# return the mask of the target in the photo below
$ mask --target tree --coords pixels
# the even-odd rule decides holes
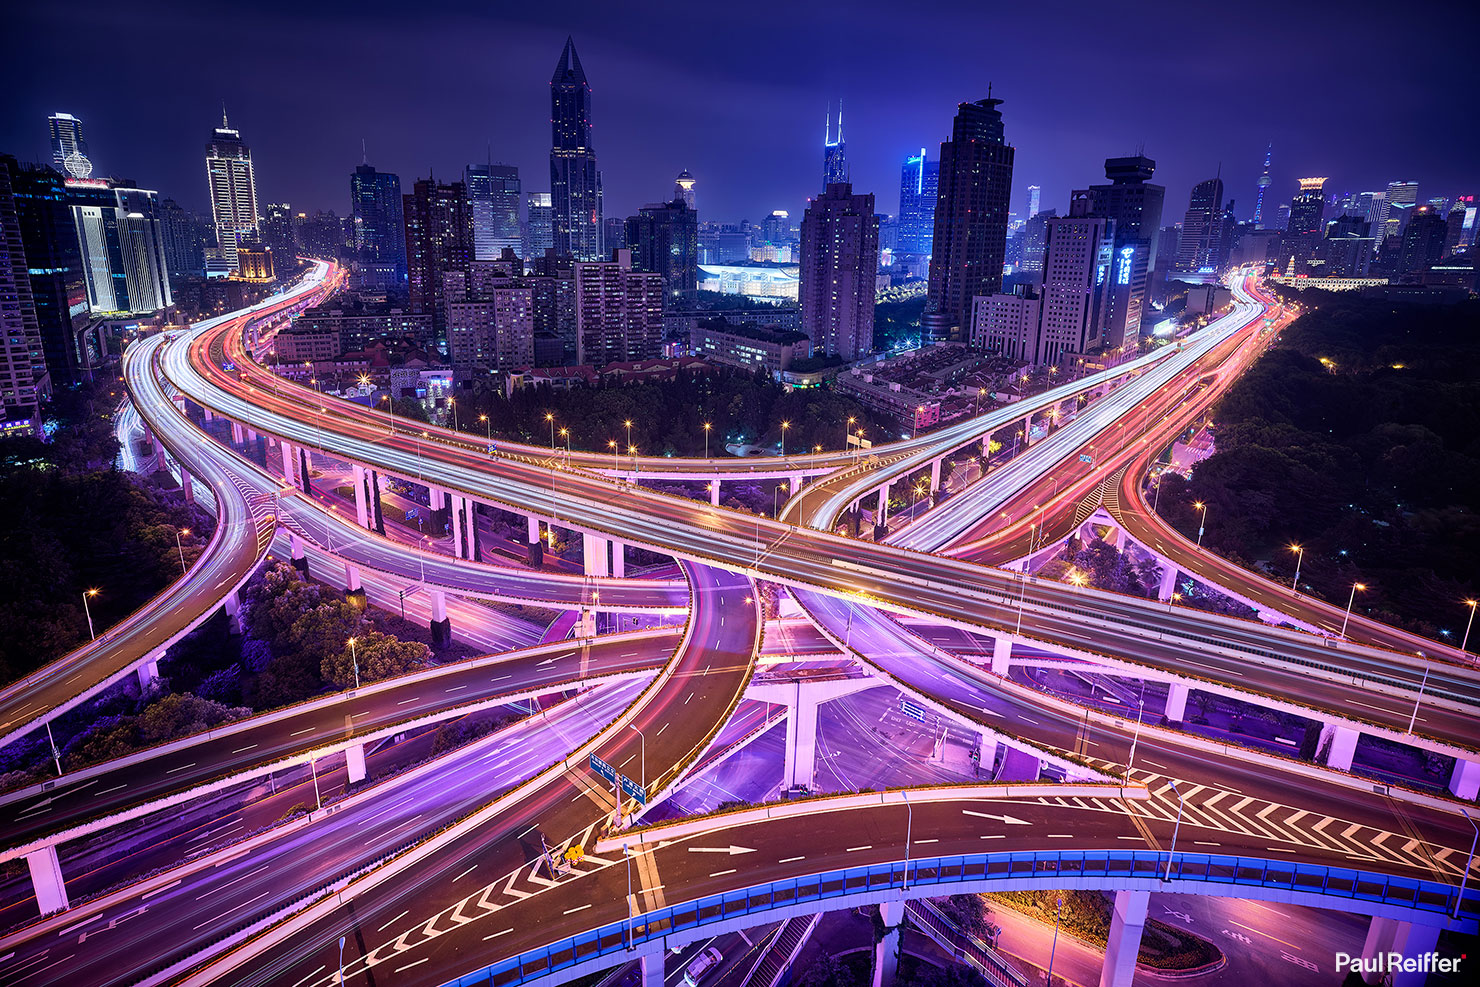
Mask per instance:
[[[353,652],[346,642],[340,649],[325,656],[321,664],[321,673],[324,679],[342,689],[354,685],[355,665],[357,661],[359,682],[363,684],[405,674],[410,671],[423,667],[432,657],[431,649],[420,642],[402,640],[396,637],[370,629],[356,636]]]

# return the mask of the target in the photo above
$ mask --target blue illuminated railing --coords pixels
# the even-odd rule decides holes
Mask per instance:
[[[633,918],[629,943],[635,948],[681,931],[750,914],[762,916],[771,909],[877,891],[974,882],[1042,880],[1048,883],[1102,878],[1156,880],[1166,873],[1167,855],[1132,851],[1084,851],[952,856],[842,870],[767,884],[658,909]],[[1456,913],[1457,888],[1439,883],[1287,861],[1203,854],[1178,854],[1171,867],[1171,881],[1283,890],[1447,915]],[[629,924],[621,920],[506,959],[447,983],[444,987],[501,987],[527,983],[607,955],[618,963],[628,948]],[[1470,888],[1456,914],[1464,923],[1480,920],[1480,891]],[[942,886],[941,895],[956,892]]]

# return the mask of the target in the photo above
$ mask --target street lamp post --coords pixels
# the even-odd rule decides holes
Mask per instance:
[[[623,423],[626,430],[626,442],[629,447],[633,446],[632,439],[632,432],[633,422],[629,419],[625,419]]]
[[[352,665],[354,677],[354,686],[357,691],[359,687],[356,642],[356,637],[349,637],[348,642],[352,656]]]
[[[89,628],[90,636],[92,640],[96,641],[96,634],[90,612],[89,598],[97,595],[99,591],[95,588],[82,592],[82,597]]]
[[[1205,502],[1194,502],[1194,507],[1200,510],[1201,514],[1196,545],[1200,551],[1201,541],[1204,533],[1207,509]]]
[[[779,519],[779,493],[790,488],[785,485],[777,485],[773,492],[773,518]]]
[[[843,448],[846,453],[848,442],[851,438],[853,433],[853,426],[856,422],[856,417],[850,416],[847,420],[847,424],[845,428],[845,444]]]
[[[1412,735],[1416,720],[1417,713],[1426,687],[1426,682],[1431,666],[1431,660],[1425,655],[1425,670],[1421,682],[1420,689],[1416,697],[1407,732]]]
[[[902,889],[908,891],[908,881],[912,827],[912,807],[908,799],[908,791],[900,791],[907,809],[907,826]]]
[[[484,414],[479,416],[479,420],[485,423],[486,427],[486,439],[490,449],[492,444],[491,435],[491,420],[488,415]]]
[[[460,431],[460,426],[459,428],[457,409],[455,401],[455,396],[448,396],[448,403],[452,410],[453,417],[454,431]]]
[[[632,943],[632,894],[631,855],[627,845],[623,843],[623,853],[626,861],[628,892],[627,897],[627,942],[626,947],[629,951],[633,948]]]
[[[549,423],[551,432],[550,445],[550,449],[552,457],[554,456],[555,446],[555,430],[554,417],[553,413],[546,413],[545,418],[546,422]]]
[[[1462,873],[1462,880],[1458,895],[1452,915],[1457,918],[1466,889],[1468,876],[1475,852],[1477,841],[1480,841],[1480,828],[1465,808],[1461,807],[1461,811],[1466,819],[1475,830],[1466,865]]]
[[[1061,911],[1063,903],[1063,896],[1059,895],[1056,901],[1055,924],[1052,942],[1049,962],[1046,973],[1046,977],[1049,987],[1052,987],[1052,973],[1053,965],[1056,953],[1056,945],[1060,922]]]
[[[705,458],[706,460],[710,458],[709,453],[710,445],[709,447],[710,434],[712,430],[712,423],[708,422],[704,422],[702,425],[705,437]]]
[[[790,422],[785,420],[781,422],[781,448],[782,458],[786,459],[786,437],[790,426]]]
[[[1349,619],[1354,601],[1356,591],[1365,591],[1366,588],[1364,584],[1358,582],[1353,584],[1339,636],[1345,638]]]
[[[178,529],[175,534],[180,561],[182,569],[182,576],[187,572],[181,541],[181,534],[189,536],[191,530],[187,529]]]
[[[1166,871],[1163,880],[1169,880],[1173,857],[1175,853],[1175,845],[1180,826],[1184,802],[1183,796],[1174,781],[1168,781],[1172,790],[1177,796],[1179,800],[1179,806],[1170,847]]]
[[[1132,745],[1130,749],[1125,775],[1125,783],[1129,783],[1130,774],[1133,766],[1144,710],[1144,697],[1138,701],[1138,713],[1135,732],[1134,731]]]
[[[1298,593],[1298,583],[1301,566],[1303,559],[1303,547],[1297,544],[1291,544],[1290,549],[1297,554],[1297,565],[1292,583],[1292,590]]]
[[[344,980],[343,965],[343,952],[346,941],[346,937],[342,935],[339,938],[338,944],[339,950],[339,959],[338,964],[339,968],[338,977],[338,983],[343,984]]]
[[[1462,642],[1461,651],[1466,653],[1468,639],[1475,615],[1476,608],[1480,601],[1473,599],[1468,599],[1463,602],[1469,607],[1470,612]]]
[[[609,440],[608,445],[612,452],[613,456],[613,465],[614,471],[620,470],[619,463],[619,448],[615,440]]]

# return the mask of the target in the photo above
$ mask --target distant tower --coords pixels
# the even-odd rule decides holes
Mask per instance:
[[[69,113],[56,113],[48,118],[52,155],[55,166],[69,176],[81,179],[89,178],[94,168],[87,156],[87,146],[82,134],[82,125],[79,119]]]
[[[682,200],[690,210],[696,210],[694,189],[695,179],[687,169],[685,170],[681,171],[675,180],[674,198]]]
[[[1270,169],[1272,150],[1272,143],[1267,146],[1265,161],[1262,174],[1257,183],[1258,189],[1256,200],[1256,206],[1253,217],[1253,222],[1256,229],[1263,229],[1262,211],[1266,189],[1272,184]]]
[[[840,99],[836,135],[832,137],[830,110],[825,116],[824,159],[824,189],[831,184],[850,182],[849,171],[845,156],[845,144],[842,131],[842,111]]]
[[[1040,199],[1041,191],[1040,186],[1034,185],[1030,185],[1027,190],[1026,211],[1026,215],[1023,217],[1024,221],[1030,219],[1038,213],[1040,208]]]

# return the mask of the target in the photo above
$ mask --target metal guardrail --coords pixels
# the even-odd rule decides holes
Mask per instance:
[[[1036,878],[1050,884],[1081,880],[1159,880],[1168,872],[1168,853],[1085,851],[962,855],[848,869],[766,884],[654,910],[627,921],[615,922],[491,964],[478,971],[447,982],[443,987],[503,987],[534,982],[557,972],[609,955],[617,963],[633,948],[662,941],[671,934],[746,915],[762,916],[771,909],[880,891],[941,887],[941,894],[953,893],[949,886],[966,882],[1015,882]],[[1366,902],[1474,921],[1480,918],[1480,890],[1469,889],[1461,902],[1453,885],[1280,860],[1205,854],[1180,854],[1171,860],[1169,881],[1228,887],[1227,896],[1236,897],[1238,887],[1255,887]]]

